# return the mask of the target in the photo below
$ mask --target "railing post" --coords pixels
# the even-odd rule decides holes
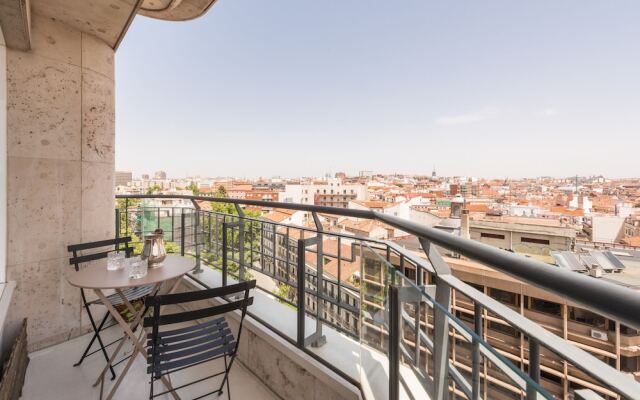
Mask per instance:
[[[297,343],[298,347],[303,348],[305,345],[305,291],[306,284],[305,257],[305,252],[306,248],[304,239],[299,239],[297,245],[297,269],[296,273],[297,277]]]
[[[228,245],[227,222],[223,220],[222,229],[222,286],[227,286],[228,268],[228,260],[227,247]]]
[[[435,391],[434,400],[444,400],[448,399],[448,391],[449,387],[448,383],[449,345],[449,323],[447,315],[441,308],[434,307],[434,340],[433,344],[434,350],[434,387]],[[443,309],[448,310],[450,306],[450,295],[451,289],[446,283],[436,276],[436,301]]]
[[[480,371],[483,365],[480,350],[480,342],[474,338],[473,342],[472,355],[472,400],[478,400],[481,398],[480,391],[481,382]],[[481,338],[483,337],[483,329],[482,306],[476,302],[474,308],[474,330],[477,336]]]
[[[434,350],[433,354],[434,364],[434,400],[446,400],[449,396],[448,374],[449,358],[449,322],[448,317],[444,311],[450,309],[451,289],[446,282],[439,278],[440,276],[452,274],[450,268],[444,261],[435,248],[428,240],[420,237],[419,240],[423,249],[431,263],[436,273],[435,281],[436,287],[435,301],[440,307],[434,306],[434,333],[433,346]]]
[[[540,375],[540,345],[538,341],[530,337],[529,338],[529,376],[534,382],[539,383]],[[527,384],[527,400],[532,400],[537,399],[537,389],[532,386],[533,385]]]
[[[184,211],[182,208],[181,213],[181,228],[180,226],[181,232],[181,237],[180,241],[181,247],[180,253],[181,251],[181,256],[185,256],[185,223],[186,219]]]
[[[121,209],[117,208],[115,210],[115,237],[118,238],[120,237],[120,210]]]
[[[317,303],[316,312],[316,331],[311,343],[313,347],[319,347],[326,343],[326,339],[323,335],[322,330],[322,323],[321,319],[324,311],[324,267],[323,244],[323,227],[317,213],[313,212],[312,215],[317,231],[315,240],[316,242],[316,299]]]
[[[195,211],[195,218],[196,220],[194,230],[194,235],[196,255],[196,264],[195,268],[193,272],[198,273],[202,272],[201,263],[201,250],[199,237],[201,232],[200,231],[200,215],[201,211],[197,209]]]
[[[399,297],[399,288],[392,283],[389,287],[389,345],[388,355],[389,363],[389,400],[399,400],[399,385],[400,375],[399,371],[400,365],[401,316],[401,308]]]
[[[239,204],[236,203],[235,206],[238,216],[238,252],[239,265],[238,280],[243,281],[245,276],[244,271],[244,265],[245,261],[244,256],[245,245],[244,240],[244,218],[245,216],[243,211]]]

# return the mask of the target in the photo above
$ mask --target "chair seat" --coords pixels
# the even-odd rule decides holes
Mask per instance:
[[[152,339],[148,339],[147,348],[149,352],[148,360],[148,373],[161,374],[187,366],[212,360],[227,355],[231,355],[235,349],[235,339],[224,316],[210,321],[173,330],[158,332],[158,344],[154,349]],[[153,350],[156,354],[155,365],[153,365]]]
[[[127,288],[124,290],[122,290],[122,294],[129,302],[133,301],[138,300],[148,295],[153,291],[154,285],[145,285],[143,286]],[[124,302],[121,295],[117,293],[113,293],[107,297],[108,301],[114,306],[122,305]],[[99,298],[88,303],[91,304],[102,304]]]

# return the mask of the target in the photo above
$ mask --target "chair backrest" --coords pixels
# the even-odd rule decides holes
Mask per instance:
[[[155,358],[160,356],[160,326],[176,324],[200,320],[221,315],[237,310],[241,310],[241,318],[233,345],[229,352],[231,356],[235,355],[239,344],[242,327],[248,306],[253,305],[253,299],[250,295],[250,290],[256,287],[256,280],[252,280],[217,288],[149,297],[145,298],[145,306],[151,308],[152,314],[144,319],[143,324],[144,328],[151,328],[151,332],[148,336],[147,345],[151,347],[149,362],[157,367]],[[174,305],[197,301],[216,299],[226,299],[223,304],[187,311],[177,312],[169,314],[162,312],[161,306]],[[175,329],[172,334],[182,334],[192,329],[188,327]],[[207,323],[200,323],[201,327],[217,322],[214,320]],[[184,348],[179,354],[184,355],[191,351]],[[243,296],[224,298],[231,295],[239,293]],[[151,368],[147,371],[157,373],[157,368]],[[205,331],[204,327],[199,333],[193,333],[194,337]],[[198,351],[202,351],[202,347],[192,347]],[[199,358],[195,356],[195,360],[203,361]],[[189,342],[185,342],[184,347],[188,346]],[[182,363],[181,367],[187,366]],[[189,333],[186,337],[190,337]]]
[[[102,259],[107,257],[109,252],[115,250],[125,250],[125,257],[130,257],[133,251],[133,247],[130,247],[131,237],[127,236],[113,239],[104,240],[71,245],[67,246],[68,251],[72,253],[72,256],[69,260],[70,265],[74,266],[76,271],[79,271],[80,264],[96,260]],[[114,246],[113,250],[109,250],[83,255],[78,255],[78,252],[84,250],[89,250],[102,248],[108,246]]]
[[[217,288],[200,290],[173,294],[150,296],[145,299],[145,305],[153,310],[152,316],[144,318],[144,327],[159,326],[193,321],[231,312],[236,310],[240,310],[245,313],[247,307],[253,303],[253,297],[249,296],[251,289],[255,288],[256,284],[256,280],[252,280]],[[200,309],[169,314],[161,314],[160,306],[167,305],[172,305],[224,297],[243,292],[243,298],[237,299],[218,305]]]

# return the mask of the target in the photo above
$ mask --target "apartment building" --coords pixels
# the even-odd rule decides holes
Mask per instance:
[[[471,239],[503,249],[521,253],[547,255],[552,251],[572,250],[577,233],[577,229],[562,223],[558,220],[508,216],[492,217],[485,216],[478,219],[470,219],[469,232]]]
[[[115,186],[126,186],[131,182],[133,181],[132,172],[130,171],[115,171]]]
[[[473,261],[454,258],[445,258],[455,276],[542,326],[546,329],[588,352],[615,368],[640,380],[640,332],[581,308],[559,297],[516,280]],[[567,399],[571,391],[581,388],[589,388],[604,397],[611,396],[615,399],[615,394],[600,386],[568,363],[560,361],[557,356],[543,349],[541,365],[541,385],[556,397]],[[526,338],[506,322],[485,313],[483,316],[486,340],[503,355],[521,369],[526,370],[528,363]],[[495,397],[508,399],[519,398],[519,391],[505,382],[489,367],[484,370]],[[453,309],[459,319],[473,327],[474,310],[472,301],[459,294],[453,294]],[[452,349],[455,365],[470,372],[471,354],[467,346],[456,340]],[[621,272],[604,275],[602,279],[612,278],[620,282],[637,282],[633,287],[640,290],[640,273],[628,268]]]
[[[285,185],[285,191],[279,194],[279,201],[293,203],[309,204],[342,208],[348,208],[349,202],[353,200],[367,200],[367,186],[359,184],[347,184],[338,178],[331,178],[325,181],[315,181],[307,183],[293,184],[289,184]]]
[[[329,324],[357,336],[359,330],[358,321],[358,310],[360,298],[360,292],[354,285],[359,279],[361,259],[356,250],[354,242],[339,240],[335,237],[325,237],[322,242],[322,257],[318,258],[317,253],[317,245],[307,247],[305,254],[305,261],[307,288],[315,291],[318,286],[317,281],[318,261],[322,262],[323,275],[322,286],[324,292],[331,301],[322,300],[321,318]],[[262,227],[262,247],[264,255],[261,261],[264,269],[275,276],[278,281],[290,283],[296,280],[298,264],[298,240],[304,237],[312,237],[312,234],[305,235],[303,230],[294,228],[265,223]],[[275,211],[270,212],[262,218],[266,221],[281,222],[290,221],[292,217],[286,217],[286,213]],[[305,306],[308,311],[314,313],[318,312],[318,298],[314,296],[305,296]],[[296,302],[297,296],[295,291],[287,289],[283,295],[291,302]],[[287,288],[287,283],[280,286]]]

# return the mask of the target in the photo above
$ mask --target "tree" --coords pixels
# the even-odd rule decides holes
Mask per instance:
[[[227,193],[226,188],[223,186],[225,185],[220,185],[217,189],[214,195],[214,197],[218,197],[225,198],[228,196]]]
[[[186,188],[187,190],[191,190],[193,195],[199,195],[200,193],[199,189],[196,183],[192,181]]]
[[[155,185],[151,186],[147,189],[146,194],[151,195],[151,194],[155,194],[161,191],[161,187],[158,185]]]
[[[122,210],[124,210],[128,208],[136,208],[139,206],[142,201],[142,199],[134,199],[132,198],[128,199],[118,198],[120,199],[116,199],[116,208]]]
[[[215,212],[229,214],[238,215],[234,204],[228,203],[215,202],[211,202],[212,210]],[[214,194],[214,198],[228,198],[228,195],[226,189],[223,185],[220,185]]]

